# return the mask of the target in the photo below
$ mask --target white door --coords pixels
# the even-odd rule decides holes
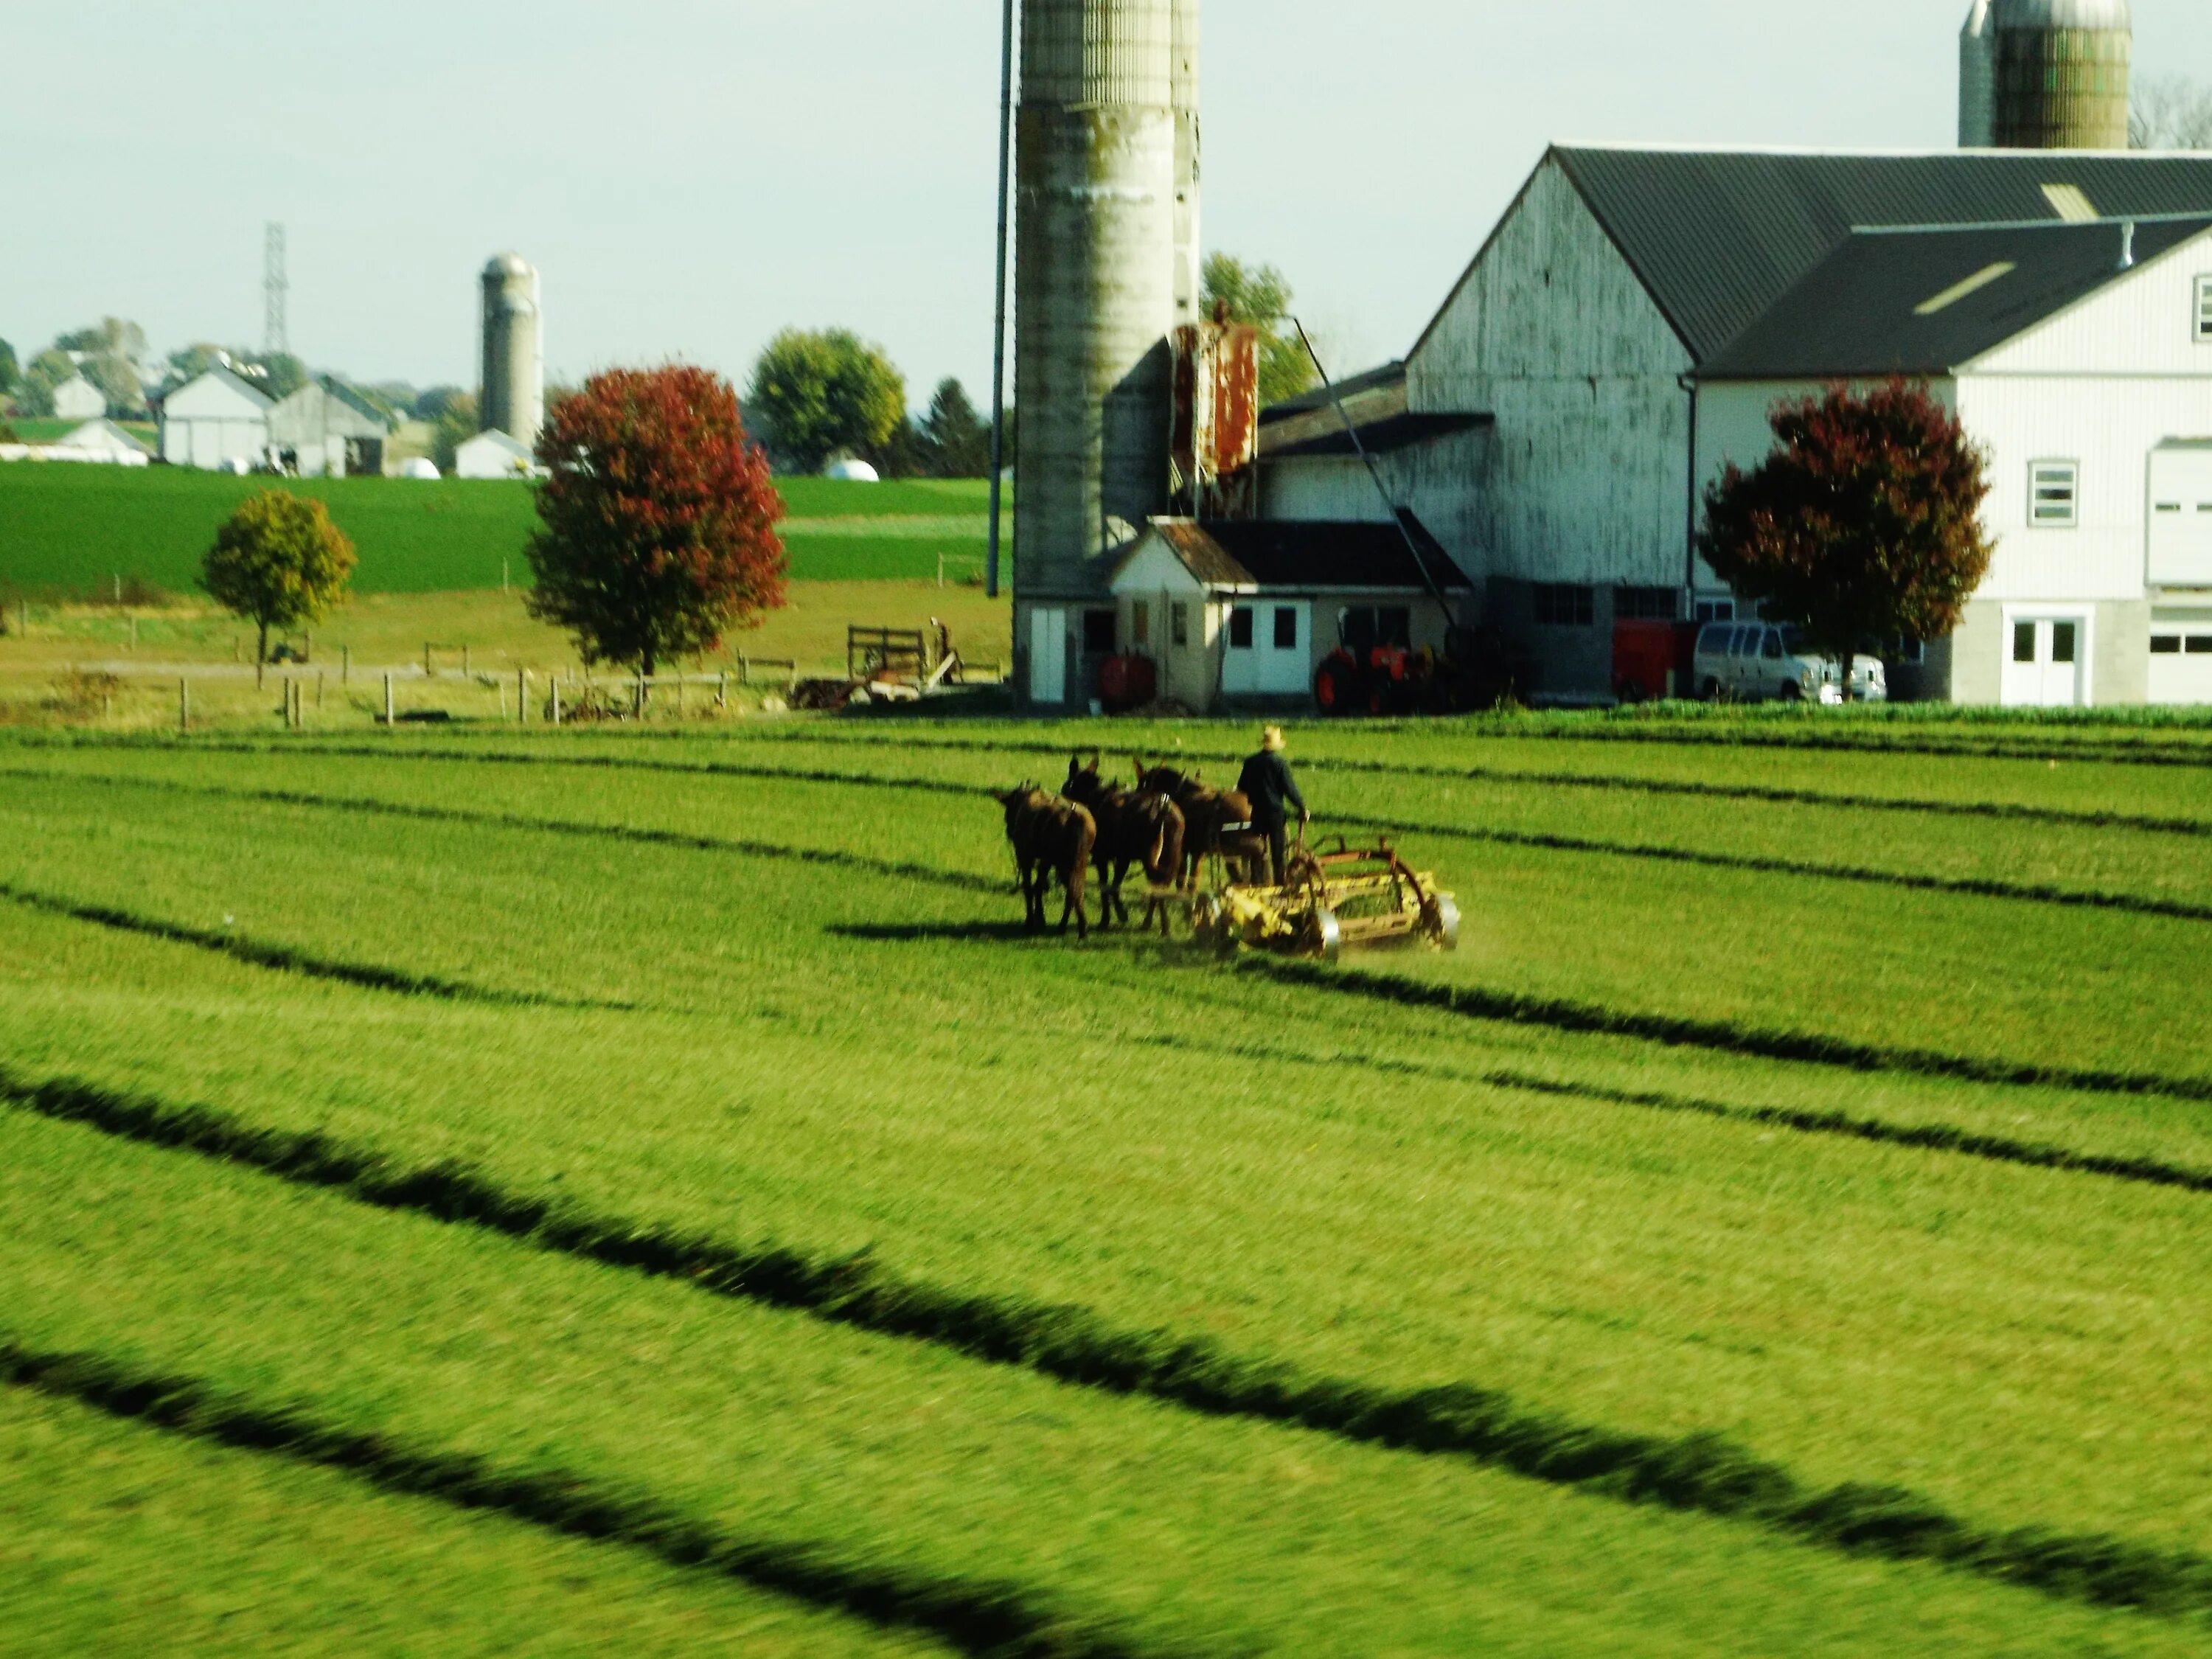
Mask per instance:
[[[2009,618],[2006,661],[2003,672],[2002,701],[2006,706],[2056,708],[2083,706],[2086,702],[2086,671],[2089,638],[2089,621],[2083,616],[2035,617],[2014,615]]]
[[[1234,605],[1226,617],[1222,690],[1228,696],[1297,696],[1308,691],[1311,677],[1311,604],[1262,600]]]
[[[2151,631],[2148,695],[2151,703],[2160,705],[2212,705],[2212,617],[2181,620],[2154,621]]]
[[[1030,659],[1030,699],[1032,704],[1057,707],[1066,702],[1066,635],[1069,612],[1063,608],[1042,607],[1032,611]]]
[[[2212,447],[2168,446],[2152,452],[2149,465],[2148,582],[2154,586],[2212,587]]]

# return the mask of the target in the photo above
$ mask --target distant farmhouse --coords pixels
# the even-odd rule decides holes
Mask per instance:
[[[530,447],[501,430],[486,430],[461,444],[456,450],[453,477],[465,480],[513,479],[534,476],[537,464]]]
[[[52,397],[55,418],[81,422],[102,419],[108,412],[106,396],[79,372],[55,388]]]

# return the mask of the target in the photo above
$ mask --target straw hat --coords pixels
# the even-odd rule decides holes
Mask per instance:
[[[1269,726],[1263,729],[1261,743],[1262,750],[1268,752],[1282,752],[1286,745],[1284,732],[1279,726]]]

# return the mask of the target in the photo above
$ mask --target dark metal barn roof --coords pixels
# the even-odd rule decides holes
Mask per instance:
[[[1945,373],[1958,368],[2212,228],[2212,216],[2176,220],[1856,233],[1699,372],[1705,380],[1816,379]],[[2124,246],[2138,264],[2121,264]]]
[[[1699,363],[1712,358],[1827,258],[1856,228],[2063,221],[2083,213],[2112,217],[2212,213],[2212,156],[2091,152],[1955,152],[1916,155],[1827,154],[1563,147],[1552,152]]]
[[[1416,591],[1431,587],[1465,590],[1471,585],[1443,547],[1414,514],[1401,510],[1402,526],[1384,522],[1154,520],[1153,527],[1195,578],[1208,586],[1307,591],[1322,589]],[[1408,532],[1419,554],[1419,564],[1408,544]]]

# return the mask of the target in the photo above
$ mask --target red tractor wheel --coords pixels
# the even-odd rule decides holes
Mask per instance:
[[[1361,676],[1358,666],[1346,653],[1339,652],[1324,660],[1316,672],[1314,694],[1317,707],[1324,715],[1344,716],[1357,713],[1361,702]]]

